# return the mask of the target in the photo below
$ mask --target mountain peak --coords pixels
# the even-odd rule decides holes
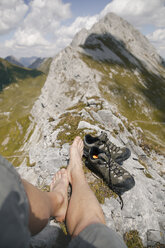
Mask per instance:
[[[18,58],[13,57],[15,56],[9,55],[11,56],[8,56],[4,59],[11,63],[18,66],[24,67],[24,65],[20,63],[17,59]]]
[[[127,21],[113,13],[108,13],[107,15],[94,24],[90,30],[83,29],[75,36],[70,46],[77,47],[83,46],[88,44],[90,39],[90,45],[97,45],[98,50],[105,50],[103,46],[102,42],[100,42],[101,38],[105,39],[105,37],[108,37],[115,42],[120,43],[120,48],[121,52],[125,55],[129,53],[131,62],[133,62],[137,65],[138,64],[133,57],[137,59],[146,67],[151,71],[157,73],[158,68],[162,63],[162,58],[158,54],[156,50],[150,43],[147,38],[143,35],[129,23]],[[102,54],[102,60],[106,59],[107,53]],[[90,47],[85,49],[85,54],[89,52]],[[110,41],[109,44],[108,49],[114,52],[110,45]],[[94,51],[96,56],[96,52],[100,51]],[[92,34],[92,39],[91,37]],[[100,49],[99,48],[100,45]]]
[[[41,64],[43,61],[44,63],[45,58],[42,58],[40,57],[36,59],[33,63],[28,66],[29,68],[34,69],[38,68]]]

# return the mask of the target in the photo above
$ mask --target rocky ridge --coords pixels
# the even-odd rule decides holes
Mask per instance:
[[[124,90],[120,96],[120,87],[116,94],[114,90],[117,88],[116,79],[117,75],[122,74],[122,81],[132,78],[132,80],[128,87],[131,92],[132,82],[137,82],[145,88],[149,85],[146,79],[142,76],[144,72],[152,73],[152,77],[161,79],[161,85],[163,92],[165,91],[163,78],[164,70],[161,64],[161,59],[155,50],[141,34],[132,28],[132,26],[122,19],[113,14],[109,14],[98,23],[94,25],[90,31],[84,30],[77,34],[71,45],[63,50],[54,58],[45,84],[42,90],[42,94],[36,102],[31,112],[33,119],[28,131],[27,135],[31,134],[29,141],[21,148],[28,154],[31,167],[26,166],[27,160],[24,161],[18,170],[21,175],[39,187],[44,188],[50,184],[53,175],[61,166],[67,166],[69,155],[69,146],[76,135],[83,136],[88,133],[95,135],[100,134],[101,131],[105,131],[112,142],[118,146],[126,146],[130,148],[132,155],[122,166],[130,172],[135,178],[135,187],[123,195],[124,207],[122,211],[118,199],[100,180],[96,179],[90,171],[86,171],[86,175],[91,186],[102,205],[108,226],[116,230],[123,236],[131,230],[137,230],[144,246],[153,246],[157,243],[165,244],[165,239],[164,184],[164,157],[163,153],[157,152],[144,142],[144,132],[141,127],[135,125],[120,111],[120,107],[117,102],[123,103],[123,98],[128,96]],[[155,111],[145,102],[144,97],[138,96],[137,101],[141,101],[142,111],[146,109],[146,118]],[[114,84],[114,88],[110,89],[108,84]],[[159,106],[160,117],[162,113],[161,105]],[[46,240],[46,247],[52,247]],[[32,244],[35,248],[35,240],[33,239]],[[127,39],[132,39],[129,44]],[[43,239],[39,236],[38,240]],[[158,107],[155,102],[154,106]]]
[[[139,59],[144,65],[146,67],[151,71],[155,72],[155,73],[160,70],[160,66],[163,62],[163,58],[160,57],[157,52],[155,48],[149,43],[148,39],[144,36],[130,24],[125,20],[113,13],[109,13],[91,28],[91,30],[82,29],[74,38],[71,44],[73,47],[77,47],[87,42],[87,37],[89,41],[89,38],[91,34],[96,35],[106,35],[110,34],[114,39],[115,37],[115,42],[119,41],[120,43],[119,47],[124,46],[135,58],[136,59],[130,58],[130,54],[126,53],[126,51],[122,51],[124,56],[129,58],[129,60],[137,66],[139,66],[139,65],[136,60]]]

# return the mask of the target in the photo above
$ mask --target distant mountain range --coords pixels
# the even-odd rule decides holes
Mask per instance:
[[[11,63],[18,66],[24,67],[24,65],[17,59],[13,56],[8,56],[4,59]]]
[[[49,68],[52,61],[52,60],[51,56],[50,58],[38,58],[27,68],[35,69],[39,70],[45,73],[46,74],[48,74]]]
[[[22,67],[11,63],[4,59],[0,58],[0,91],[5,87],[13,83],[17,83],[31,77],[33,79],[43,74],[41,71],[35,69],[31,70],[27,68]]]
[[[43,58],[34,56],[30,57],[23,57],[19,59],[18,59],[15,57],[11,55],[9,56],[8,56],[4,59],[6,60],[12,64],[15,65],[22,67],[33,69],[37,69],[43,71],[44,73],[48,72],[50,64],[52,60],[52,58]],[[45,61],[49,60],[48,61],[48,62]],[[45,67],[46,65],[46,69]]]
[[[45,59],[46,58],[36,58],[33,63],[28,66],[29,68],[33,69],[38,68]]]
[[[19,161],[21,156],[18,150],[22,145],[22,141],[25,139],[25,135],[27,131],[29,124],[31,123],[30,118],[30,111],[40,93],[42,87],[46,79],[46,74],[41,71],[34,69],[30,69],[22,67],[12,64],[4,59],[0,58],[0,154],[10,160],[14,165],[18,165],[23,160]]]
[[[19,59],[20,63],[22,63],[24,67],[28,67],[33,63],[35,63],[33,62],[39,58],[37,56],[33,56],[31,57],[22,57]]]

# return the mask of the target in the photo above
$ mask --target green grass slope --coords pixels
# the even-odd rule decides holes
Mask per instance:
[[[45,60],[42,64],[41,62],[41,64],[37,69],[45,73],[46,74],[48,74],[51,63],[53,59],[51,57],[46,59]]]
[[[143,137],[148,147],[153,147],[160,151],[165,151],[165,81],[164,74],[160,71],[164,72],[164,68],[160,66],[159,68],[160,74],[158,75],[148,71],[142,63],[134,57],[140,66],[138,67],[131,63],[128,57],[124,56],[122,51],[124,51],[125,47],[116,41],[114,41],[110,36],[104,35],[106,36],[98,36],[98,39],[101,44],[116,53],[124,63],[119,63],[114,61],[109,58],[109,60],[94,60],[92,56],[100,50],[102,50],[102,46],[96,46],[96,41],[94,45],[86,43],[82,46],[87,51],[88,55],[80,54],[81,58],[90,68],[98,71],[102,75],[102,79],[99,84],[101,95],[111,103],[117,105],[120,113],[129,119],[129,123],[142,128],[145,137]],[[128,54],[132,57],[134,55]]]
[[[37,98],[40,94],[41,89],[46,79],[46,75],[40,71],[34,70],[30,70],[15,66],[1,59],[0,60],[0,84],[1,88],[0,95],[0,154],[10,160],[16,167],[22,162],[26,155],[20,150],[24,143],[30,136],[30,133],[27,137],[27,131],[29,126],[31,122],[30,111],[33,105]]]
[[[33,70],[17,66],[13,64],[12,64],[5,60],[1,58],[0,59],[0,90],[1,90],[8,85],[12,83],[21,81],[25,79],[31,78],[35,78],[43,74],[42,73],[42,72],[37,70]]]

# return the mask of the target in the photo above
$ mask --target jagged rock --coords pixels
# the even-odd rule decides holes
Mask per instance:
[[[117,117],[113,115],[113,113],[111,111],[107,110],[100,110],[97,112],[101,119],[102,119],[102,124],[103,122],[106,126],[107,124],[107,128],[115,126],[116,127],[118,125],[119,121]]]
[[[96,130],[98,133],[100,130],[100,128],[96,127],[98,126],[92,125],[89,123],[85,121],[81,121],[78,126],[78,129],[87,129]]]
[[[82,118],[88,119],[87,118],[91,120],[92,120],[92,119],[89,113],[83,109],[80,111],[80,113]]]
[[[148,243],[149,245],[153,245],[153,243],[164,243],[165,236],[162,232],[155,230],[148,230],[147,235]]]
[[[162,59],[161,58],[157,53],[155,48],[150,44],[146,37],[145,37],[137,30],[133,27],[125,20],[124,20],[115,14],[113,13],[109,13],[97,23],[93,25],[93,27],[88,32],[86,29],[82,29],[74,38],[71,44],[72,46],[77,47],[84,44],[88,38],[89,45],[90,43],[89,37],[92,33],[91,42],[96,45],[96,39],[92,36],[100,34],[102,35],[107,34],[109,34],[117,40],[115,41],[122,41],[124,45],[131,53],[135,57],[130,56],[126,51],[122,51],[126,57],[128,56],[132,63],[134,63],[139,66],[139,65],[134,57],[139,59],[141,61],[152,71],[156,71],[156,67],[160,64],[161,64]],[[109,58],[113,57],[114,60],[118,60],[120,61],[122,60],[111,51],[113,54],[109,55],[108,59]],[[107,53],[106,49],[104,52]]]
[[[99,112],[96,113],[95,111],[91,110],[90,112],[94,119],[99,122],[102,123],[103,123],[102,119],[101,118],[98,113]]]

